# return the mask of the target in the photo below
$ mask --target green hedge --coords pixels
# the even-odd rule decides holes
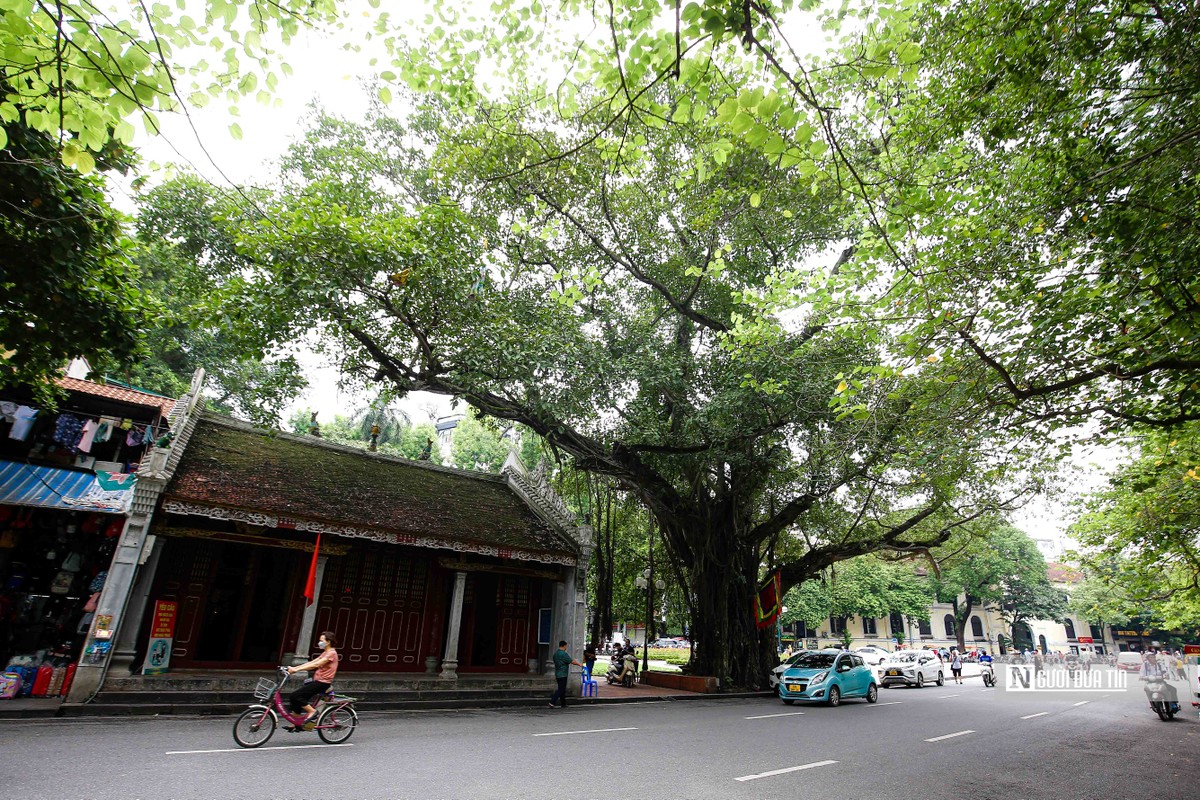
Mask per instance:
[[[664,661],[673,666],[681,666],[688,663],[690,656],[690,649],[678,648],[649,648],[648,653],[650,661]],[[609,662],[597,661],[593,672],[593,676],[602,676],[606,674],[609,666]],[[640,669],[642,650],[638,649],[637,654]]]

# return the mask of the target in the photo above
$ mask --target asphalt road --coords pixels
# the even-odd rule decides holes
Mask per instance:
[[[1020,696],[981,687],[977,678],[964,685],[881,691],[878,705],[849,700],[839,707],[784,705],[776,699],[712,699],[583,707],[364,714],[347,746],[322,745],[314,734],[278,734],[261,750],[238,749],[231,737],[232,718],[156,718],[17,721],[0,723],[0,798],[21,798],[571,798],[921,798],[1122,798],[1144,794],[1159,799],[1193,797],[1200,783],[1200,720],[1187,703],[1182,717],[1164,724],[1148,709],[1140,691],[1079,696]]]

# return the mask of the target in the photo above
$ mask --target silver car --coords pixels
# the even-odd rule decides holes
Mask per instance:
[[[922,687],[929,682],[933,682],[940,686],[944,685],[944,673],[942,663],[932,651],[901,651],[890,655],[878,668],[880,677],[880,684],[886,688],[900,685]]]

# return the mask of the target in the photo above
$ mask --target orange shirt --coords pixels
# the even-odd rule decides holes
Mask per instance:
[[[327,648],[324,654],[326,660],[324,664],[317,668],[314,674],[314,680],[323,683],[331,684],[336,674],[338,668],[339,656],[336,650],[332,648]]]

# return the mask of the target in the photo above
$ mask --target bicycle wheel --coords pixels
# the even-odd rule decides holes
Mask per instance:
[[[338,744],[347,741],[354,732],[358,720],[356,712],[352,706],[347,705],[327,708],[319,717],[317,725],[317,732],[323,741],[330,744]]]
[[[266,707],[251,707],[240,715],[233,726],[233,737],[238,745],[245,748],[255,748],[264,744],[272,737],[277,725],[275,717]]]

